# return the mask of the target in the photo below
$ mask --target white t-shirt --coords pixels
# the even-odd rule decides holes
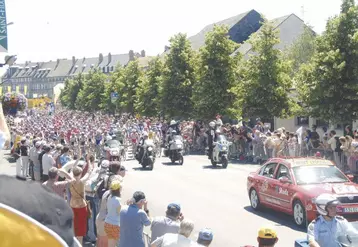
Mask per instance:
[[[329,144],[332,150],[335,151],[336,147],[337,149],[336,143],[337,145],[336,138],[335,140],[336,135],[334,136],[328,140],[327,144]]]
[[[48,175],[48,172],[51,167],[55,166],[55,161],[51,155],[52,154],[49,154],[45,153],[42,158],[43,173],[44,175]]]
[[[188,247],[197,246],[196,243],[191,240],[180,234],[176,234],[168,233],[158,238],[151,244],[155,244],[155,246],[166,247]]]

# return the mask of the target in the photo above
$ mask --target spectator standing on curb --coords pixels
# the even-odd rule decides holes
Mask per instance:
[[[121,230],[119,242],[119,247],[144,247],[145,245],[143,238],[143,230],[144,226],[149,226],[151,223],[149,217],[148,218],[149,211],[147,208],[147,202],[144,192],[138,191],[133,194],[133,198],[128,202],[129,206],[122,208],[120,214],[120,222]]]
[[[167,233],[178,233],[180,228],[180,223],[184,218],[181,212],[181,208],[179,204],[173,203],[172,203],[167,206],[166,216],[162,216],[153,218],[151,226],[151,240],[153,241]]]
[[[190,220],[184,219],[180,224],[180,226],[179,233],[174,234],[172,233],[168,233],[158,238],[154,241],[152,242],[151,247],[189,247],[194,246],[197,244],[191,240],[189,238],[194,228],[194,223]]]

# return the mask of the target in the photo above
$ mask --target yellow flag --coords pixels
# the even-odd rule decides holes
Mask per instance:
[[[0,95],[4,94],[3,93],[3,87],[0,87]]]
[[[24,85],[24,93],[26,96],[27,92],[27,85]]]
[[[8,92],[11,92],[11,86],[8,86],[7,89]]]
[[[20,87],[21,86],[16,86],[16,92],[19,93]]]

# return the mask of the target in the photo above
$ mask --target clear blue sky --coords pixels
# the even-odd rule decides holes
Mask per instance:
[[[326,21],[329,17],[339,14],[341,0],[204,0],[95,0],[6,0],[8,22],[16,23],[8,27],[9,43],[9,53],[18,55],[18,61],[41,61],[54,60],[58,58],[85,57],[96,56],[100,53],[106,54],[110,52],[113,54],[126,53],[131,49],[138,51],[144,49],[148,55],[155,55],[162,52],[170,37],[176,33],[183,32],[192,35],[200,31],[204,26],[253,9],[258,11],[270,19],[294,13],[313,26],[315,31],[320,33],[324,30]],[[304,6],[304,17],[303,15],[302,6]]]

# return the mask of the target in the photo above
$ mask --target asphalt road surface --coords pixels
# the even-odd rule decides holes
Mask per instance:
[[[305,238],[305,232],[295,226],[291,217],[271,210],[263,210],[259,212],[255,212],[251,209],[246,188],[246,180],[248,173],[257,169],[258,165],[238,164],[229,164],[228,169],[212,168],[209,161],[205,156],[193,155],[184,157],[184,166],[171,164],[169,159],[164,157],[157,159],[153,171],[142,170],[137,162],[127,160],[124,164],[128,171],[124,180],[122,199],[126,202],[137,189],[143,191],[146,195],[151,216],[165,215],[166,207],[171,201],[180,203],[185,217],[195,222],[195,231],[192,235],[193,240],[197,238],[198,231],[202,228],[207,227],[212,228],[214,233],[214,240],[211,247],[235,247],[247,245],[257,246],[257,231],[261,226],[274,225],[278,233],[279,240],[277,246],[282,247],[294,246],[294,239]],[[1,152],[0,174],[15,175],[15,163],[10,163],[5,159],[7,155]]]

